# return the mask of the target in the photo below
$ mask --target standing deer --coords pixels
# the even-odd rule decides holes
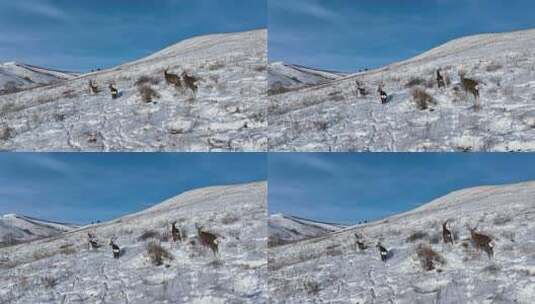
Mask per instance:
[[[100,247],[93,233],[88,232],[87,234],[88,236],[88,249],[98,249]]]
[[[198,80],[196,77],[188,75],[185,71],[184,71],[181,76],[187,88],[189,88],[195,95],[199,87],[195,84]]]
[[[117,89],[115,88],[114,84],[110,83],[109,86],[110,91],[112,96],[112,99],[116,99],[119,95],[119,93]]]
[[[93,83],[92,80],[89,80],[89,83],[90,93],[97,94],[99,93],[99,90],[97,85],[95,84],[97,83]]]
[[[388,257],[388,250],[384,247],[382,246],[380,242],[376,244],[376,246],[380,254],[381,260],[384,262],[386,262]]]
[[[462,87],[466,94],[467,93],[471,93],[474,97],[474,106],[477,111],[480,107],[480,86],[478,81],[468,78],[465,77],[465,72],[460,71],[459,74],[461,82]]]
[[[441,88],[445,88],[446,86],[446,84],[444,78],[441,73],[441,69],[440,68],[436,70],[436,75],[437,85],[439,89]]]
[[[170,73],[168,73],[169,67],[168,68],[164,70],[164,77],[167,84],[168,85],[173,85],[177,88],[180,88],[182,85],[180,78],[178,75]]]
[[[366,89],[363,85],[359,80],[356,80],[355,82],[357,89],[357,97],[364,97],[368,95],[368,93]]]
[[[380,84],[378,87],[377,91],[379,95],[381,104],[385,104],[386,103],[388,99],[388,95],[383,89],[383,84]]]
[[[114,238],[113,237],[110,241],[109,245],[111,246],[113,255],[114,258],[117,259],[120,257],[120,253],[121,251],[119,246],[114,242]]]
[[[448,230],[447,225],[448,221],[445,221],[442,225],[442,234],[444,243],[450,243],[453,245],[454,243],[452,234],[450,230]]]
[[[182,237],[181,232],[176,226],[176,221],[171,224],[171,233],[173,241],[174,242],[181,241],[182,243]]]
[[[354,234],[355,238],[356,238],[355,243],[357,247],[360,251],[363,251],[368,248],[368,247],[363,240],[362,242],[362,237],[357,233]]]
[[[474,244],[478,252],[481,249],[486,252],[489,258],[489,259],[493,257],[494,254],[493,249],[493,245],[492,240],[489,236],[476,232],[476,228],[471,228],[468,226],[467,228],[469,229],[471,236],[472,241]]]
[[[211,249],[215,257],[216,256],[218,255],[218,238],[216,235],[209,232],[203,231],[203,227],[196,224],[195,224],[200,242],[202,245]]]

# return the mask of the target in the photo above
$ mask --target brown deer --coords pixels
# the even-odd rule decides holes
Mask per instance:
[[[480,107],[480,86],[479,82],[473,79],[467,78],[465,76],[465,72],[461,71],[459,74],[461,82],[461,85],[466,94],[471,93],[474,97],[474,106],[477,111]]]
[[[364,97],[368,95],[368,93],[366,89],[363,85],[359,80],[356,80],[355,82],[357,90],[357,97]]]
[[[115,88],[114,84],[110,83],[109,86],[110,91],[112,96],[112,99],[114,99],[118,98],[119,94],[119,91]]]
[[[173,85],[177,88],[178,88],[182,87],[182,83],[179,76],[175,74],[169,73],[168,74],[169,66],[168,68],[164,70],[164,77],[167,84],[168,85]]]
[[[445,221],[442,225],[442,230],[443,242],[447,244],[448,243],[454,244],[453,236],[451,232],[447,227],[447,225],[448,221]]]
[[[384,262],[386,262],[388,257],[388,251],[384,246],[383,247],[379,241],[376,246],[380,254],[381,260]]]
[[[185,71],[181,75],[185,85],[188,88],[195,94],[197,93],[198,87],[196,84],[197,81],[198,83],[198,79],[196,77],[188,75]]]
[[[437,85],[439,89],[441,88],[445,88],[446,86],[446,84],[444,78],[441,73],[441,69],[440,68],[436,70],[436,75]]]
[[[89,80],[89,83],[90,93],[97,94],[99,93],[99,90],[97,85],[95,84],[97,83],[93,83],[92,80]]]
[[[182,237],[181,232],[176,226],[176,221],[171,224],[171,233],[173,241],[173,242],[177,242],[178,241],[182,242]]]
[[[475,246],[477,250],[477,251],[482,250],[486,252],[489,258],[489,259],[493,257],[494,254],[493,249],[493,245],[492,240],[489,236],[476,232],[476,228],[471,228],[468,226],[467,228],[469,229],[471,236],[472,241]]]
[[[379,95],[381,104],[385,104],[388,100],[388,94],[384,91],[383,86],[383,84],[380,84],[378,87],[377,91]]]
[[[113,255],[114,258],[117,259],[120,257],[121,250],[119,246],[114,242],[114,238],[113,237],[110,241],[109,245],[111,246]]]
[[[205,231],[203,231],[203,227],[199,226],[196,223],[195,225],[201,245],[202,245],[211,249],[215,257],[216,256],[218,255],[218,236],[212,233]]]

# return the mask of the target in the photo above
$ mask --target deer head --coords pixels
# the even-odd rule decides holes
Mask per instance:
[[[110,238],[110,240],[109,245],[111,246],[115,245],[115,242],[117,238],[118,237],[114,236]]]

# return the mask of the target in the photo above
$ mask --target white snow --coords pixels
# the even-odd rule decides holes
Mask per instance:
[[[50,85],[25,90],[14,94],[0,95],[0,150],[63,151],[208,151],[220,149],[227,151],[263,151],[267,149],[266,93],[267,87],[266,30],[255,30],[247,32],[201,36],[182,41],[150,56],[106,70],[86,74]],[[200,79],[196,95],[186,88],[178,89],[165,83],[163,71],[167,68],[174,74],[185,72]],[[149,86],[157,93],[152,103],[144,102],[139,91],[142,85],[136,84],[143,76],[148,77]],[[120,92],[120,98],[112,99],[108,86],[112,82]],[[89,81],[95,82],[101,91],[96,95],[89,93]],[[212,145],[212,141],[222,141],[222,147]]]
[[[0,217],[0,246],[14,244],[48,237],[57,235],[63,232],[72,230],[78,227],[76,225],[59,223],[42,220],[24,216],[13,214],[6,214]]]
[[[10,89],[15,90],[21,90],[57,83],[67,79],[72,79],[78,74],[71,72],[66,72],[43,68],[40,67],[13,62],[6,62],[4,63],[0,63],[0,95],[7,93],[5,91]]]
[[[0,303],[221,303],[266,303],[267,261],[266,182],[241,185],[210,187],[186,192],[151,208],[104,223],[88,226],[45,239],[0,249]],[[204,226],[204,230],[214,233],[219,236],[219,247],[220,257],[215,258],[209,250],[200,245],[195,228],[196,223]],[[164,259],[164,265],[156,266],[150,263],[146,248],[147,243],[155,240],[173,256],[172,260]],[[175,221],[186,237],[184,241],[175,243],[162,237],[170,234],[170,223]],[[114,259],[108,242],[113,236],[123,252],[119,259]],[[93,250],[88,249],[87,232],[93,233],[103,247]],[[147,231],[157,232],[160,237],[145,240],[138,238]]]
[[[535,303],[534,283],[535,249],[535,181],[511,185],[479,187],[461,190],[437,199],[414,210],[372,223],[351,227],[315,238],[285,245],[269,248],[269,293],[272,297],[272,303],[437,303]],[[491,237],[495,245],[494,259],[489,259],[484,252],[477,252],[470,240],[468,225]],[[435,270],[425,271],[415,249],[421,244],[426,244],[444,259],[444,264],[435,263]],[[444,244],[442,240],[442,223],[446,220],[456,238],[455,245]],[[382,262],[375,247],[378,241],[392,253],[386,263]],[[370,247],[362,252],[355,247],[355,233]],[[417,233],[423,233],[421,237],[414,237]]]
[[[534,151],[535,133],[533,121],[535,110],[535,29],[516,32],[480,35],[454,40],[409,60],[393,64],[379,69],[347,76],[324,84],[304,88],[270,96],[269,117],[269,150],[285,151]],[[475,111],[473,97],[465,93],[460,86],[460,72],[465,72],[466,76],[481,82],[481,110]],[[435,99],[437,105],[430,105],[426,111],[416,108],[411,92],[416,87],[423,89]],[[435,72],[439,67],[450,84],[446,89],[437,89]],[[384,83],[384,89],[390,96],[390,102],[384,105],[380,104],[376,91],[380,83]],[[355,80],[362,82],[370,95],[357,98]],[[421,84],[410,87],[408,83],[418,79]]]
[[[269,64],[268,69],[268,78],[269,86],[272,91],[280,91],[295,90],[301,88],[327,83],[348,75],[340,72],[333,72],[310,68],[302,66],[289,64],[281,62],[274,62]]]
[[[329,233],[337,231],[346,227],[345,225],[319,222],[288,215],[278,214],[269,215],[268,222],[269,244],[271,246],[276,246],[289,243],[320,236]]]

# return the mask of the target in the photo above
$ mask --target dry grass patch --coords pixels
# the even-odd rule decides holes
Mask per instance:
[[[151,86],[147,84],[139,87],[138,86],[138,91],[141,96],[142,101],[146,103],[150,103],[154,101],[152,100],[155,99],[160,98],[160,94],[151,87]]]
[[[60,246],[60,253],[64,255],[71,255],[76,253],[76,249],[73,246],[73,244],[65,244]]]
[[[292,91],[292,89],[290,88],[284,87],[283,85],[279,84],[275,84],[269,87],[267,94],[270,96],[277,95],[286,93]]]
[[[501,64],[493,63],[491,64],[490,64],[486,67],[486,71],[489,72],[494,72],[499,70],[503,68],[503,66]]]
[[[436,105],[437,103],[435,99],[422,88],[415,88],[411,90],[412,100],[415,104],[418,109],[420,110],[424,110],[428,109],[430,105]]]
[[[316,281],[311,279],[308,279],[303,282],[303,287],[306,292],[310,295],[316,295],[321,291],[321,287],[320,283]]]
[[[239,221],[239,218],[237,216],[229,214],[227,214],[221,219],[221,223],[225,225],[229,225],[235,223]]]
[[[422,231],[418,231],[411,234],[406,240],[406,242],[414,242],[418,240],[426,239],[429,237],[428,233]]]
[[[436,269],[436,265],[444,265],[446,262],[442,255],[436,252],[428,245],[424,244],[420,244],[416,250],[417,256],[420,262],[421,266],[424,271],[430,271]]]
[[[158,231],[150,230],[146,230],[138,237],[138,241],[144,241],[148,239],[160,239],[160,233],[156,232]]]
[[[175,258],[169,252],[158,243],[153,241],[148,244],[147,245],[146,250],[147,248],[147,253],[150,260],[153,265],[158,266],[162,265],[165,259],[169,260],[173,260]]]
[[[140,76],[135,83],[136,86],[142,86],[148,84],[155,85],[159,84],[160,80],[158,78],[145,75],[141,76]]]
[[[41,282],[44,287],[49,289],[52,288],[53,288],[58,284],[57,279],[51,276],[46,276],[41,278]]]
[[[32,256],[34,260],[35,261],[36,261],[54,256],[55,254],[54,252],[50,251],[41,250],[37,250],[33,252]]]

